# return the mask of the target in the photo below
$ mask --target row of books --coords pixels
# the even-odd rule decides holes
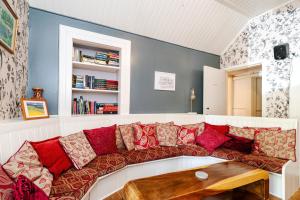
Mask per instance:
[[[116,52],[108,52],[102,51],[96,52],[94,56],[83,54],[82,51],[80,51],[76,54],[79,54],[79,59],[75,58],[73,58],[77,61],[91,63],[106,65],[106,64],[109,65],[119,66],[119,54]]]
[[[84,75],[74,75],[73,73],[72,78],[72,86],[73,88],[88,89],[92,89],[111,90],[118,90],[118,81],[114,80],[98,79],[95,78],[95,76],[91,76],[87,75],[83,76]]]
[[[94,101],[92,101],[84,100],[82,96],[79,97],[81,98],[74,98],[72,102],[72,113],[73,115],[90,114],[118,114],[118,104],[116,103],[101,103]]]

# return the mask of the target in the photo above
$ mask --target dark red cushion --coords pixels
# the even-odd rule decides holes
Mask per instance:
[[[84,130],[84,132],[86,136],[92,147],[97,155],[102,155],[106,154],[115,153],[118,151],[116,144],[116,134],[115,136],[116,125],[115,125],[108,127],[104,127],[88,130]]]
[[[55,178],[59,177],[62,172],[66,171],[72,167],[73,165],[71,161],[65,152],[59,141],[60,136],[46,140],[37,142],[30,142],[30,143],[36,151],[39,156],[39,159],[44,166],[49,169],[49,171],[53,174]]]
[[[238,151],[244,153],[249,154],[251,153],[254,140],[249,139],[241,137],[230,135],[232,136],[228,136],[232,139],[223,144],[222,147],[229,149]]]
[[[26,177],[22,175],[21,174],[18,178],[16,183],[14,187],[14,199],[17,200],[47,200],[49,199],[42,189],[39,188]]]
[[[196,142],[202,146],[210,153],[211,153],[217,148],[227,141],[231,139],[231,138],[226,136],[226,135],[220,133],[214,129],[213,129],[209,127],[207,128],[205,128],[205,129],[202,134],[201,134],[196,138]]]
[[[227,125],[214,125],[207,123],[205,123],[205,129],[208,128],[214,129],[220,133],[223,134],[227,134],[229,131],[229,126]]]

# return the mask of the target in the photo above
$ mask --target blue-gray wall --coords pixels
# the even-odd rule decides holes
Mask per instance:
[[[47,12],[32,8],[30,8],[29,21],[30,26],[29,51],[29,90],[33,87],[40,87],[44,88],[44,96],[48,101],[50,114],[57,114],[58,110],[58,82],[59,50],[59,24],[65,25],[126,39],[131,40],[131,80],[130,113],[180,113],[189,111],[189,102],[190,88],[194,87],[197,97],[194,105],[195,111],[202,114],[203,76],[203,66],[206,65],[219,68],[219,56],[152,39],[134,34],[87,22]],[[176,91],[174,92],[153,90],[154,84],[154,71],[160,71],[176,73]],[[31,90],[28,95],[31,96]]]

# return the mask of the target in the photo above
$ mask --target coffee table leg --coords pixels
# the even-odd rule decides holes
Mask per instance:
[[[264,200],[268,200],[269,198],[269,180],[264,180],[263,187],[264,187],[263,189],[264,193],[263,196]]]

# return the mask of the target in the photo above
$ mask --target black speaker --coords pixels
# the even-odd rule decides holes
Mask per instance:
[[[287,58],[289,55],[288,56],[289,52],[289,45],[287,42],[286,44],[282,44],[274,47],[274,59],[277,60],[281,60]]]

